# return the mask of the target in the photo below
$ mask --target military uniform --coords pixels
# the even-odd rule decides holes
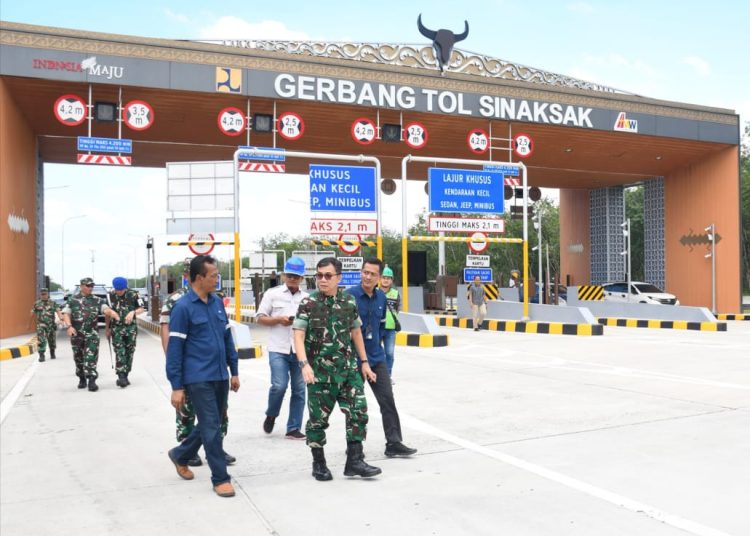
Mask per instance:
[[[132,361],[136,345],[137,329],[137,324],[134,317],[130,324],[125,324],[125,319],[128,314],[135,311],[140,307],[139,302],[139,296],[136,290],[126,289],[122,296],[118,296],[115,291],[110,291],[110,300],[111,308],[115,310],[121,318],[117,321],[110,319],[109,324],[111,332],[112,342],[115,351],[116,359],[116,373],[118,376],[123,375],[127,376],[130,372],[132,368]]]
[[[56,321],[56,316],[60,311],[59,305],[50,298],[37,300],[33,306],[31,312],[35,315],[36,321],[36,330],[38,343],[39,361],[45,361],[44,353],[49,345],[50,355],[51,359],[55,359],[56,339],[57,326]],[[41,293],[47,292],[47,289],[41,289]]]
[[[69,298],[63,312],[69,315],[71,320],[71,325],[77,333],[71,337],[71,341],[76,369],[76,374],[82,381],[85,377],[90,380],[98,378],[97,368],[99,347],[99,337],[97,319],[99,313],[103,313],[110,308],[102,298],[93,295],[85,296],[80,293]],[[90,278],[81,279],[81,285],[93,283]]]
[[[176,440],[180,442],[187,438],[195,427],[196,419],[196,415],[191,401],[185,391],[185,402],[181,409],[176,410],[176,416],[175,420],[176,428]],[[169,324],[171,311],[177,301],[189,291],[189,288],[183,287],[170,294],[161,309],[159,320],[160,324]],[[221,430],[223,437],[226,437],[228,429],[228,413],[225,411],[222,417]]]
[[[306,426],[307,444],[314,449],[323,447],[326,443],[325,433],[330,415],[337,401],[346,418],[346,442],[362,442],[365,438],[368,419],[366,398],[364,393],[363,382],[352,347],[351,330],[362,326],[354,297],[340,289],[335,296],[327,296],[319,291],[314,291],[300,303],[293,329],[305,330],[305,350],[314,374],[316,383],[308,384],[308,404],[309,418]]]

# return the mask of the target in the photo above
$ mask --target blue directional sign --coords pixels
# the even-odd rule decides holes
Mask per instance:
[[[255,149],[274,152],[274,154],[260,154],[240,153],[238,158],[262,161],[285,162],[285,149],[281,148],[272,148],[248,146],[239,146],[238,149],[243,150],[243,149],[248,150]]]
[[[342,277],[339,286],[346,287],[350,287],[357,286],[361,284],[361,271],[342,271]]]
[[[79,136],[77,147],[79,151],[103,152],[124,153],[132,154],[132,140],[128,139],[103,138],[91,137],[85,137]]]
[[[485,283],[492,283],[493,281],[492,275],[493,275],[491,268],[464,268],[463,273],[464,282],[469,283],[473,282],[475,276],[480,275],[480,282]]]
[[[311,164],[309,169],[310,185],[310,210],[314,212],[377,212],[375,167],[321,165]]]
[[[488,165],[483,165],[483,170],[486,171],[499,172],[506,176],[520,176],[520,168],[516,166],[504,165]]]
[[[429,168],[429,212],[502,214],[504,205],[503,187],[504,185],[503,174],[496,172],[459,169]]]

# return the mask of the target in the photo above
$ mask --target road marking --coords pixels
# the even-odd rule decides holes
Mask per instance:
[[[532,473],[536,475],[631,511],[638,514],[644,514],[658,521],[686,531],[697,536],[732,536],[727,533],[661,510],[652,506],[609,491],[524,460],[478,444],[454,435],[424,422],[414,417],[402,414],[401,421],[409,428],[438,438],[466,449]]]
[[[34,361],[26,370],[10,392],[2,401],[0,404],[0,424],[2,424],[23,392],[26,386],[30,381],[39,365],[39,361]]]

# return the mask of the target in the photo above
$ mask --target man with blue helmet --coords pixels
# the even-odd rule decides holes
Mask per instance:
[[[116,357],[116,370],[117,378],[116,385],[123,388],[131,384],[128,377],[131,371],[134,352],[136,345],[137,331],[136,316],[144,311],[140,306],[138,292],[128,288],[127,278],[117,277],[112,281],[113,287],[109,297],[111,308],[119,314],[119,321],[106,317],[106,338],[111,338]]]
[[[286,428],[286,439],[305,439],[306,435],[301,432],[305,400],[306,385],[297,362],[292,325],[300,303],[308,294],[299,288],[305,274],[304,260],[297,256],[292,256],[285,263],[283,273],[283,284],[269,288],[265,293],[256,314],[256,321],[261,325],[270,327],[269,340],[269,362],[271,373],[271,386],[269,390],[268,403],[263,429],[268,434],[272,433],[276,417],[278,417],[288,384],[291,380],[291,393],[289,413]]]

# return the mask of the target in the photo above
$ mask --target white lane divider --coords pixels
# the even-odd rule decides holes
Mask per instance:
[[[532,473],[536,475],[631,511],[638,514],[644,514],[658,521],[686,531],[697,536],[732,536],[724,532],[664,511],[652,506],[609,491],[524,460],[478,444],[454,435],[426,423],[414,417],[402,414],[401,420],[404,425],[412,429],[438,438],[466,449]]]
[[[3,400],[0,404],[0,424],[2,424],[23,392],[26,386],[30,381],[39,365],[39,362],[35,360],[26,370],[13,388]]]

